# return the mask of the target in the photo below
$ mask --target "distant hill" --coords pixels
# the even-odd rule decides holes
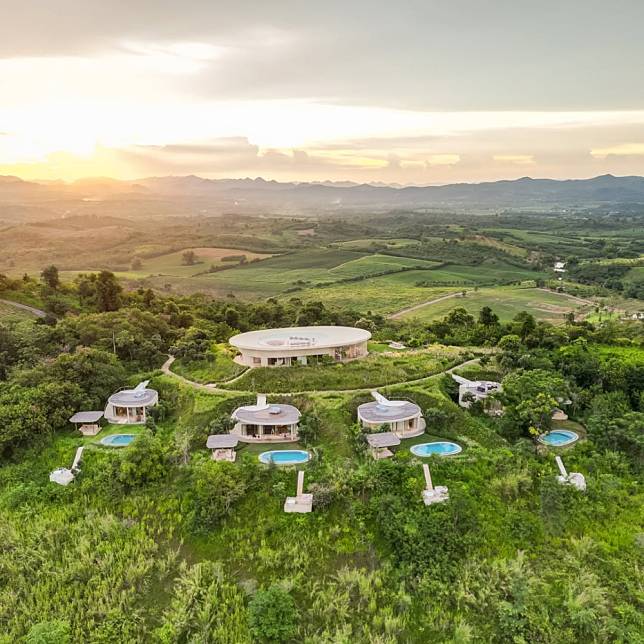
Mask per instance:
[[[102,178],[83,179],[70,184],[58,182],[41,183],[23,181],[16,177],[0,177],[0,202],[16,204],[64,199],[86,200],[137,199],[207,200],[210,206],[224,208],[244,206],[254,209],[263,208],[286,211],[309,209],[338,211],[363,207],[381,208],[457,207],[461,208],[583,206],[621,204],[644,204],[644,177],[634,176],[618,177],[606,175],[584,180],[561,180],[524,178],[491,182],[450,184],[441,186],[405,187],[392,185],[355,184],[351,182],[335,182],[285,183],[257,178],[213,180],[190,175],[144,178],[133,182]]]

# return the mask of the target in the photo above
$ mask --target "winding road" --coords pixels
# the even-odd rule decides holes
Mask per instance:
[[[48,315],[46,312],[40,309],[34,307],[10,300],[0,299],[0,303],[15,307],[19,309],[27,312],[39,318],[44,318]]]
[[[386,317],[389,319],[396,319],[405,315],[409,313],[433,304],[452,298],[457,297],[461,295],[462,291],[458,291],[456,292],[450,293],[431,300],[427,301],[421,303],[401,310],[391,314]]]

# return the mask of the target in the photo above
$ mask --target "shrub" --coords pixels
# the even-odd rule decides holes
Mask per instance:
[[[25,639],[26,644],[68,644],[71,640],[70,626],[66,621],[58,620],[38,622],[32,626]]]
[[[246,488],[242,473],[233,464],[208,460],[196,466],[193,475],[194,505],[194,523],[197,528],[211,528],[219,524],[221,520],[229,514],[234,503],[244,495]]]
[[[293,599],[290,594],[279,586],[274,585],[267,589],[258,591],[249,604],[249,624],[252,635],[260,641],[267,642],[285,642],[294,637],[297,631],[298,619],[298,612]]]

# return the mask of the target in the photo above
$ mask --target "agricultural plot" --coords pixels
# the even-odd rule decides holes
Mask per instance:
[[[392,250],[419,246],[419,241],[415,239],[405,238],[396,238],[392,239],[382,238],[373,238],[369,239],[360,239],[341,242],[336,245],[342,248],[350,250],[373,252],[374,248]]]
[[[532,280],[542,274],[501,263],[476,266],[463,266],[451,265],[446,267],[426,270],[411,270],[400,273],[366,279],[356,283],[337,284],[321,288],[311,288],[298,292],[297,296],[303,300],[319,300],[328,305],[349,307],[355,310],[384,314],[390,314],[433,299],[457,290],[478,285],[500,283],[512,281]]]
[[[354,283],[342,283],[323,288],[310,288],[294,294],[304,301],[323,301],[327,306],[344,307],[357,311],[368,312],[385,315],[447,294],[454,290],[446,287],[421,287],[416,284],[428,275],[428,271],[409,271],[373,278],[367,279]]]
[[[133,270],[126,273],[121,273],[124,277],[139,278],[151,275],[165,275],[183,277],[188,277],[207,270],[212,266],[222,266],[238,264],[242,256],[249,262],[269,258],[273,255],[230,248],[196,247],[198,248],[187,248],[147,259],[142,257],[142,268],[138,270]],[[192,251],[195,255],[195,263],[191,265],[184,265],[183,253],[187,251]],[[231,258],[231,262],[225,261],[225,258]]]
[[[240,297],[251,299],[298,292],[303,289],[310,288],[387,273],[416,268],[430,269],[437,265],[436,262],[376,254],[372,255],[338,249],[311,249],[310,251],[288,254],[218,272],[194,276],[184,280],[166,280],[177,290],[187,292],[200,290],[209,293],[223,295],[231,292]]]
[[[489,306],[499,317],[501,321],[508,321],[521,311],[526,311],[539,320],[544,320],[554,323],[563,323],[565,313],[572,311],[578,314],[588,311],[590,307],[573,298],[557,293],[534,288],[501,288],[483,288],[474,292],[468,292],[465,297],[459,296],[443,300],[411,312],[403,317],[407,319],[415,319],[425,322],[442,318],[455,308],[465,308],[470,314],[477,316],[482,307]]]

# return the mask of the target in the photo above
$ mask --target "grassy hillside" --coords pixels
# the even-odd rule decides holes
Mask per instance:
[[[404,316],[409,319],[414,319],[422,321],[432,321],[442,318],[454,308],[464,308],[475,317],[483,306],[489,306],[499,317],[501,321],[508,321],[521,311],[526,311],[533,315],[536,319],[548,321],[555,324],[563,323],[565,314],[572,311],[578,315],[588,311],[592,306],[583,304],[576,300],[559,293],[532,288],[499,287],[501,288],[483,288],[476,291],[468,291],[465,297],[456,297],[438,302],[411,312]]]

